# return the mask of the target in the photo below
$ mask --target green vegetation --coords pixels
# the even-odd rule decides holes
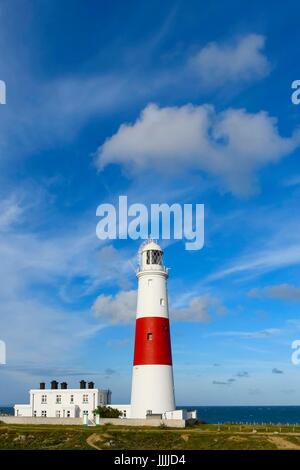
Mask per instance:
[[[94,413],[98,415],[102,418],[118,418],[122,416],[122,412],[117,409],[112,408],[108,406],[98,406]]]
[[[253,450],[300,449],[300,426],[291,426],[259,425],[253,426],[247,425],[205,425],[201,424],[183,429],[117,426],[109,425],[93,427],[75,426],[33,425],[9,425],[2,423],[0,427],[0,450],[11,449],[42,449],[65,450],[70,449],[79,450],[104,449],[127,450],[133,449],[177,450],[199,449],[203,450],[210,449],[214,450],[229,449]]]

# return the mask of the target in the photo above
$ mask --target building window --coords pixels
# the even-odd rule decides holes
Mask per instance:
[[[70,398],[70,403],[73,404],[74,402],[74,395],[71,395]]]
[[[83,403],[88,403],[88,394],[84,394],[83,397]]]
[[[123,417],[126,418],[126,410],[123,410]]]
[[[146,253],[146,264],[150,264],[150,253],[152,252],[148,251]]]
[[[47,395],[42,395],[41,398],[41,402],[42,404],[46,404],[47,402]]]
[[[57,410],[56,413],[56,417],[59,418],[61,417],[61,413],[60,410]]]
[[[84,410],[83,412],[83,416],[88,416],[88,410]]]
[[[164,298],[161,298],[160,300],[160,304],[161,306],[165,306],[165,302]]]
[[[69,418],[71,415],[70,411],[67,411],[67,417]]]
[[[147,335],[147,341],[152,341],[153,337],[153,336],[152,332],[148,332]]]
[[[48,411],[44,410],[41,412],[41,416],[43,417],[47,417],[47,412]]]
[[[37,412],[35,410],[33,413],[34,418],[35,417],[37,416]]]
[[[61,404],[61,395],[56,395],[56,404]]]

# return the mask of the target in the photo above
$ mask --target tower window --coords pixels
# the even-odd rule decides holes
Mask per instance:
[[[161,298],[160,301],[160,305],[163,306],[165,305],[165,301],[164,298]]]
[[[147,341],[152,341],[153,337],[153,336],[152,332],[148,332],[147,335]]]
[[[148,286],[150,287],[152,284],[152,279],[148,279]]]
[[[161,252],[157,250],[153,250],[152,253],[152,264],[161,264]]]

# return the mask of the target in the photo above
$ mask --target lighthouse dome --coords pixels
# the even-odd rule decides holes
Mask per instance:
[[[154,241],[152,240],[147,240],[141,247],[141,253],[143,253],[145,251],[152,250],[156,250],[162,252],[164,252],[163,251],[159,245]]]

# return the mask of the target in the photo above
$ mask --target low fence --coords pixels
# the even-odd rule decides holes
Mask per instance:
[[[59,418],[31,417],[9,416],[0,416],[0,421],[9,424],[18,424],[49,425],[82,425],[83,423],[82,418]]]
[[[178,419],[167,420],[161,419],[137,419],[103,418],[96,418],[96,424],[101,425],[110,424],[118,426],[142,426],[157,427],[164,426],[169,427],[184,428],[186,425],[186,421]],[[6,416],[0,416],[0,420],[6,424],[35,425],[83,425],[83,418],[62,418],[28,417]],[[95,425],[95,422],[89,420],[89,425]]]
[[[163,419],[148,419],[126,418],[122,419],[118,418],[100,418],[96,423],[100,425],[111,424],[119,426],[144,426],[157,427],[164,426],[169,427],[184,428],[186,425],[186,421],[181,419],[171,419],[167,420]]]

